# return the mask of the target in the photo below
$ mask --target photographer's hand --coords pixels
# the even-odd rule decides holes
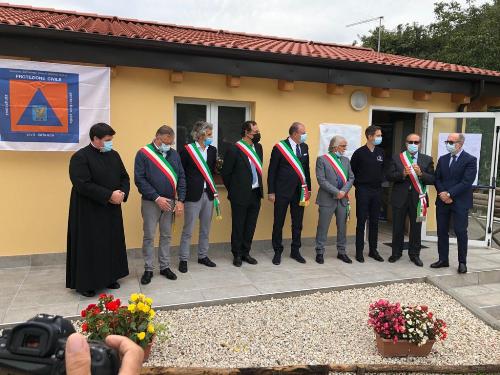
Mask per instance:
[[[82,334],[74,333],[68,337],[66,345],[66,351],[65,358],[67,375],[91,375],[90,365],[91,365],[90,349],[86,339]],[[122,336],[110,335],[105,340],[106,344],[117,351],[121,359],[121,365],[119,375],[136,375],[140,374],[142,366],[144,353],[142,349],[128,338]]]
[[[142,366],[143,361],[144,353],[143,349],[128,338],[123,336],[111,335],[106,337],[105,341],[108,346],[115,349],[118,353],[121,359],[121,365],[119,375],[135,375],[140,374]]]
[[[91,375],[91,363],[90,348],[86,339],[82,334],[74,333],[68,337],[65,350],[65,355],[66,371],[67,375]]]

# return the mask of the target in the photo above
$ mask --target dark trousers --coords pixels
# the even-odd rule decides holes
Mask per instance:
[[[409,250],[408,252],[409,256],[419,256],[421,248],[421,232],[422,222],[416,222],[417,214],[416,209],[418,202],[418,198],[413,191],[408,191],[406,199],[402,207],[398,207],[392,206],[393,226],[392,249],[392,255],[397,256],[401,256],[404,242],[404,233],[406,217],[408,216],[410,222],[409,245]]]
[[[378,222],[380,213],[382,189],[365,186],[359,185],[361,186],[356,186],[355,194],[356,202],[356,215],[357,219],[356,230],[356,254],[362,254],[364,249],[364,244],[365,226],[367,219],[369,222],[369,230],[368,234],[369,246],[369,251],[373,252],[377,250],[378,231]]]
[[[246,204],[236,204],[231,201],[232,217],[231,250],[234,257],[240,257],[249,255],[257,221],[261,203],[259,189],[254,189],[249,200]]]
[[[290,199],[276,195],[276,199],[274,205],[274,219],[272,235],[272,245],[275,252],[281,253],[283,250],[282,237],[283,227],[288,208],[290,205],[292,238],[291,251],[292,254],[299,252],[301,245],[301,234],[303,223],[304,207],[299,205],[300,195],[298,189]]]
[[[458,209],[452,205],[436,204],[436,206],[437,231],[438,235],[438,246],[439,260],[446,262],[449,262],[449,233],[450,219],[453,219],[454,231],[457,238],[458,258],[459,263],[466,263],[468,239],[467,226],[468,228],[468,209]]]

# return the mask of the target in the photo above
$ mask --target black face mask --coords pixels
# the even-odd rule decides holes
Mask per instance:
[[[252,142],[255,144],[259,143],[261,139],[261,134],[259,133],[255,133],[257,134],[253,134]]]

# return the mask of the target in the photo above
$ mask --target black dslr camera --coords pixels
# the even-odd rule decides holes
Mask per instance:
[[[65,346],[67,337],[76,331],[71,322],[57,315],[40,314],[26,322],[17,325],[11,329],[5,329],[0,337],[0,374],[66,374],[65,365]],[[103,342],[89,341],[91,360],[91,374],[96,375],[105,375],[118,374],[120,366],[120,360],[115,350],[108,347]]]

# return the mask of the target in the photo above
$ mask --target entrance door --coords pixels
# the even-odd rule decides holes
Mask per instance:
[[[469,213],[469,244],[473,246],[491,246],[493,228],[493,224],[498,232],[495,237],[500,244],[500,193],[496,206],[497,171],[498,167],[500,115],[492,112],[466,113],[429,113],[426,143],[426,154],[431,155],[436,165],[440,156],[447,152],[444,143],[449,133],[457,132],[465,134],[464,150],[470,153],[478,158],[478,174],[474,183],[473,206]],[[436,192],[435,188],[429,188],[430,205],[427,220],[422,227],[423,240],[437,241],[437,230],[435,208]],[[450,243],[457,243],[452,228],[450,234]]]

